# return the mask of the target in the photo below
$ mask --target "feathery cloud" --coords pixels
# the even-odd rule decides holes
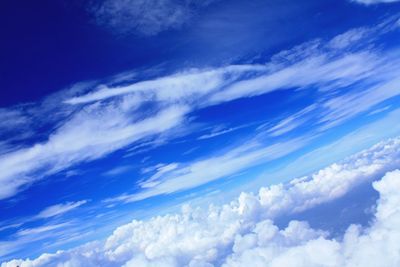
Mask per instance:
[[[101,158],[115,151],[145,140],[159,138],[163,135],[173,139],[173,130],[183,129],[190,113],[203,108],[237,99],[255,96],[279,90],[287,90],[291,88],[317,90],[317,94],[321,96],[321,101],[317,101],[312,113],[307,109],[288,120],[284,120],[271,128],[271,135],[285,134],[311,120],[310,126],[316,126],[322,131],[329,129],[365,112],[377,105],[400,94],[398,89],[400,69],[400,60],[398,51],[382,51],[371,47],[371,39],[392,29],[393,18],[367,30],[363,30],[361,35],[353,33],[341,36],[340,40],[326,43],[319,40],[279,53],[269,62],[265,64],[232,65],[218,68],[184,71],[164,77],[132,83],[100,84],[93,83],[79,84],[70,89],[48,97],[40,103],[32,104],[4,109],[0,113],[7,117],[13,116],[12,122],[25,121],[28,115],[30,121],[38,121],[40,126],[46,125],[50,130],[46,133],[40,132],[40,142],[21,142],[20,146],[9,147],[10,140],[6,139],[0,145],[0,167],[3,171],[0,175],[0,200],[12,196],[40,179],[67,169],[77,164]],[[23,132],[23,128],[0,126],[9,131],[18,129]],[[348,90],[350,86],[358,85],[362,90]],[[50,112],[55,115],[48,119],[45,115]],[[162,190],[162,193],[170,192],[169,187]],[[35,132],[33,125],[29,130]],[[324,97],[326,92],[331,97]]]
[[[41,211],[35,218],[42,219],[44,218],[48,218],[63,214],[72,210],[79,207],[79,206],[83,205],[88,202],[86,200],[82,200],[80,201],[73,202],[69,202],[53,205],[48,207]]]
[[[187,1],[175,0],[105,0],[89,7],[89,11],[93,14],[98,24],[106,27],[116,32],[125,34],[129,33],[140,34],[148,36],[155,35],[163,31],[177,29],[181,27],[187,23],[199,9],[203,8],[213,2],[213,0],[201,1],[195,1],[191,0]]]
[[[355,2],[367,5],[377,4],[384,3],[392,3],[400,1],[398,0],[352,0]]]

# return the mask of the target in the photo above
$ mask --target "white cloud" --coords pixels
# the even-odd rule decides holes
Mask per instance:
[[[159,78],[152,80],[142,81],[128,85],[113,87],[102,86],[96,91],[88,94],[68,99],[64,102],[73,105],[93,102],[123,95],[132,94],[139,97],[143,100],[152,100],[166,102],[193,102],[198,97],[202,98],[239,79],[245,75],[263,73],[268,69],[264,66],[255,64],[253,65],[234,65],[213,69],[194,69]]]
[[[249,126],[250,125],[246,124],[244,125],[238,126],[236,127],[226,128],[222,126],[214,127],[216,128],[212,129],[211,133],[205,134],[198,137],[198,140],[201,140],[208,139],[226,134]]]
[[[94,104],[77,113],[54,133],[50,135],[47,141],[30,147],[14,151],[7,154],[0,155],[0,167],[3,171],[0,175],[0,198],[5,198],[14,195],[23,186],[33,182],[39,178],[34,173],[39,171],[45,176],[58,172],[79,162],[96,159],[141,139],[161,133],[178,125],[183,121],[186,108],[181,106],[169,107],[150,117],[135,121],[119,110],[121,106],[115,105],[102,105]]]
[[[64,102],[71,104],[80,104],[112,98],[118,96],[130,94],[137,96],[144,100],[154,100],[166,102],[191,102],[195,101],[202,106],[213,105],[245,97],[255,96],[278,90],[316,85],[325,87],[333,83],[338,87],[345,86],[369,77],[372,71],[376,72],[377,65],[386,66],[383,59],[373,51],[369,50],[347,54],[335,58],[332,54],[316,50],[308,58],[297,60],[292,64],[284,65],[280,62],[275,62],[264,65],[235,65],[209,70],[193,70],[153,80],[143,81],[126,86],[112,87],[100,87],[97,91],[84,95],[71,98]],[[390,64],[392,69],[398,70]]]
[[[0,116],[11,117],[14,124],[4,127],[24,132],[23,128],[13,127],[28,118],[35,123],[50,129],[50,133],[37,133],[43,141],[27,145],[32,140],[10,148],[7,140],[2,141],[0,155],[0,199],[10,197],[39,179],[67,169],[75,164],[97,159],[140,141],[152,141],[161,135],[171,137],[174,130],[187,130],[185,122],[189,114],[198,109],[236,99],[254,96],[278,90],[293,88],[317,87],[319,99],[315,101],[315,112],[298,114],[283,120],[269,130],[272,136],[283,135],[312,120],[311,127],[316,123],[321,131],[342,123],[372,108],[380,103],[399,95],[398,85],[400,72],[399,52],[395,51],[380,51],[371,47],[368,40],[372,38],[368,32],[375,32],[374,37],[387,30],[387,22],[377,26],[372,30],[364,30],[362,34],[350,34],[325,44],[321,41],[315,41],[312,46],[306,44],[280,53],[270,62],[264,65],[257,64],[235,65],[199,70],[194,69],[155,79],[122,85],[113,82],[100,86],[93,82],[79,84],[70,89],[48,97],[34,108],[29,104],[29,109],[21,106],[0,111]],[[172,181],[159,184],[166,187],[159,192],[166,193],[171,191]],[[212,176],[200,183],[196,176],[192,185],[181,185],[182,189],[207,182]],[[356,85],[363,89],[350,90],[345,86]],[[363,47],[358,44],[364,42],[369,44]],[[55,114],[50,119],[46,114]],[[357,42],[356,49],[351,46]],[[35,131],[34,126],[30,131]]]
[[[13,129],[13,128],[17,128],[21,127],[21,126],[29,123],[29,118],[19,110],[17,109],[6,109],[2,108],[1,110],[0,108],[0,127],[1,133],[4,133]]]
[[[323,104],[325,108],[319,122],[322,123],[321,129],[329,128],[338,124],[360,113],[368,110],[375,105],[400,94],[400,87],[399,85],[400,79],[396,77],[397,73],[390,73],[394,76],[384,82],[360,92],[350,93],[330,99]],[[393,60],[391,63],[398,64],[397,60]]]
[[[398,0],[354,0],[352,1],[367,5],[375,4],[386,3],[392,3],[400,1]]]
[[[379,108],[375,109],[368,113],[368,116],[370,116],[381,113],[390,109],[392,107],[389,105],[387,106],[386,106]]]
[[[35,218],[41,219],[46,218],[48,218],[63,214],[72,210],[79,207],[79,206],[83,205],[88,202],[86,200],[82,200],[80,201],[72,202],[68,202],[60,204],[53,205],[46,208],[39,213]]]
[[[356,28],[348,31],[335,37],[329,42],[328,46],[329,46],[336,49],[341,49],[354,45],[354,43],[359,41],[363,39],[365,36],[370,34],[370,30],[366,28]]]
[[[326,43],[318,40],[295,47],[291,50],[283,51],[274,56],[272,61],[264,65],[235,65],[212,69],[186,71],[169,76],[122,86],[112,87],[104,86],[93,92],[65,100],[69,104],[81,104],[105,100],[126,95],[146,101],[153,100],[169,103],[184,103],[194,108],[200,108],[242,98],[256,96],[274,91],[295,88],[318,88],[321,94],[321,100],[317,100],[314,107],[320,115],[313,119],[320,124],[320,130],[326,130],[356,116],[361,113],[366,111],[378,104],[399,94],[398,83],[400,59],[398,51],[390,51],[382,52],[372,47],[374,42],[380,35],[392,30],[395,19],[391,18],[374,27],[368,28],[358,28],[350,30],[333,38]],[[287,133],[302,124],[307,113],[296,115],[296,120],[290,117],[283,121],[285,127],[277,125],[275,135]],[[349,90],[349,86],[356,85],[364,90]],[[325,97],[324,92],[331,95]]]
[[[350,226],[343,237],[329,239],[329,233],[311,228],[307,222],[291,221],[285,229],[279,229],[272,221],[275,216],[297,212],[337,198],[344,194],[357,184],[373,180],[375,176],[390,168],[399,166],[400,138],[378,144],[370,149],[357,154],[342,163],[334,164],[318,172],[307,179],[297,179],[286,185],[275,185],[268,188],[261,188],[258,195],[243,193],[237,200],[220,207],[211,205],[208,209],[193,208],[189,206],[184,206],[181,213],[154,217],[147,221],[134,221],[118,228],[114,232],[105,242],[95,242],[70,250],[58,252],[54,254],[44,254],[35,260],[15,260],[3,263],[1,267],[68,266],[193,266],[259,266],[318,267],[341,266],[350,267],[359,266],[372,267],[379,266],[386,267],[399,266],[400,260],[400,170],[389,172],[380,181],[374,182],[373,186],[380,194],[375,213],[375,218],[369,227],[364,228],[354,225]]]
[[[127,173],[127,172],[132,170],[132,166],[126,165],[122,165],[124,166],[118,166],[103,173],[103,175],[108,176],[117,176],[122,174]]]
[[[5,239],[0,242],[0,256],[3,257],[8,256],[14,252],[19,250],[23,247],[30,245],[36,242],[45,240],[51,238],[57,237],[57,239],[63,237],[61,233],[71,226],[71,222],[66,222],[62,223],[54,223],[33,227],[19,227],[19,229],[16,233],[12,235],[11,239]],[[41,243],[43,247],[46,244]]]
[[[309,142],[309,138],[297,138],[286,142],[277,143],[265,146],[255,140],[248,142],[223,153],[204,159],[191,162],[178,167],[175,162],[172,169],[162,169],[156,172],[153,176],[139,184],[143,188],[142,192],[121,196],[106,201],[119,201],[130,202],[142,200],[151,197],[159,195],[169,194],[196,187],[221,178],[229,176],[253,166],[279,158],[288,154],[302,147]]]
[[[251,188],[258,188],[263,184],[264,176],[271,177],[271,183],[279,181],[287,181],[288,178],[313,172],[333,162],[340,160],[357,152],[366,147],[372,146],[381,140],[385,140],[394,136],[400,135],[400,126],[399,122],[400,114],[400,109],[396,109],[389,113],[381,119],[365,125],[350,133],[338,139],[302,155],[293,161],[281,168],[265,173],[259,177],[261,179],[255,179]],[[384,131],[381,129],[387,129]]]
[[[270,145],[264,143],[257,137],[242,144],[235,145],[230,149],[225,149],[210,156],[184,163],[172,163],[174,169],[151,169],[155,173],[149,178],[143,180],[138,183],[143,190],[133,194],[125,194],[119,197],[106,200],[109,201],[117,201],[132,202],[159,195],[169,194],[196,187],[216,180],[234,175],[255,166],[264,164],[275,159],[285,156],[309,144],[316,136],[310,135]],[[260,184],[265,184],[265,176],[269,177],[270,182],[275,182],[285,180],[294,176],[312,172],[337,160],[341,159],[375,143],[382,139],[386,139],[392,136],[396,136],[400,133],[400,129],[398,125],[400,110],[398,109],[391,112],[386,116],[379,120],[366,125],[325,146],[321,147],[303,155],[289,164],[275,172],[267,173],[247,184],[248,188],[260,187]],[[313,107],[309,107],[295,114],[293,118],[301,117],[304,112]],[[395,166],[398,162],[394,156],[390,159]],[[389,129],[381,133],[381,128],[389,128]]]
[[[64,227],[69,224],[65,223],[60,223],[62,224],[47,225],[34,228],[23,229],[18,231],[17,233],[17,237],[18,236],[35,235],[40,234]]]
[[[72,238],[76,238],[74,230],[81,227],[72,221],[64,222],[60,222],[61,215],[70,212],[87,203],[87,200],[82,200],[80,201],[62,203],[50,206],[42,210],[42,211],[35,215],[13,219],[3,222],[3,226],[0,227],[0,231],[13,228],[17,229],[17,231],[6,239],[0,242],[0,257],[8,256],[26,246],[34,244],[35,242],[57,238],[57,242],[61,242],[66,238],[70,239]],[[44,220],[45,223],[37,226],[37,220]],[[79,237],[81,238],[89,232],[87,231],[84,233],[80,233]],[[47,245],[48,247],[49,243],[43,242],[41,246]],[[50,246],[54,244],[54,241]]]
[[[330,83],[334,82],[343,86],[353,83],[369,76],[379,63],[374,54],[369,52],[357,52],[359,53],[347,54],[336,59],[329,58],[329,54],[314,55],[294,64],[274,72],[251,79],[240,81],[217,93],[211,97],[211,101],[218,103],[245,97],[255,96],[278,90],[290,89],[295,87],[318,86],[322,87],[326,86]]]
[[[314,110],[315,110],[316,106],[317,105],[313,104],[296,113],[283,119],[273,126],[267,129],[267,132],[272,136],[279,136],[283,134],[291,131],[298,127],[303,123],[304,123],[306,115]],[[265,128],[265,125],[263,125],[258,128]]]
[[[41,211],[35,215],[30,216],[26,217],[22,217],[17,219],[12,219],[8,221],[3,221],[0,227],[0,231],[8,229],[16,228],[20,228],[29,223],[42,219],[47,219],[60,216],[73,210],[87,203],[87,200],[79,200],[81,201],[69,202],[61,203],[46,207]],[[45,230],[47,226],[44,228]],[[50,228],[50,230],[52,229],[54,228]],[[34,233],[35,231],[31,232]]]
[[[145,35],[155,35],[162,31],[179,28],[189,21],[193,15],[197,11],[196,9],[206,6],[214,0],[202,1],[195,1],[191,0],[187,1],[171,0],[105,0],[89,8],[91,12],[95,17],[98,24],[103,25],[119,33],[139,33]]]
[[[400,230],[399,226],[400,218],[400,201],[398,190],[400,187],[400,172],[399,170],[386,174],[383,179],[373,184],[374,188],[381,194],[377,204],[377,210],[375,214],[375,219],[370,227],[365,229],[355,225],[349,227],[342,240],[339,241],[334,239],[330,240],[323,237],[307,239],[303,240],[303,244],[292,246],[276,247],[275,244],[268,244],[264,245],[255,244],[245,251],[231,255],[224,266],[246,266],[251,263],[254,266],[291,266],[296,267],[305,266],[309,267],[316,266],[344,266],[348,267],[361,266],[369,267],[378,266],[387,267],[392,266],[396,266],[400,264]],[[257,238],[263,238],[260,234]]]

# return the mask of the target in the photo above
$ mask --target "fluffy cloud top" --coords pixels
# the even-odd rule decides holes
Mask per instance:
[[[336,198],[363,181],[370,181],[375,176],[398,165],[400,139],[394,139],[377,145],[350,158],[344,162],[327,167],[307,179],[297,179],[286,185],[275,185],[268,188],[261,188],[258,195],[242,193],[238,199],[221,207],[212,205],[207,209],[195,208],[184,206],[181,213],[155,217],[147,221],[134,221],[118,228],[114,232],[106,241],[90,243],[68,251],[60,251],[54,254],[44,254],[35,260],[15,260],[3,263],[1,267],[66,266],[165,266],[169,267],[182,266],[196,267],[213,266],[273,266],[303,267],[341,266],[386,267],[399,266],[400,260],[400,170],[389,172],[379,181],[373,183],[373,187],[381,194],[375,210],[375,218],[369,227],[364,229],[352,224],[341,238],[329,238],[329,233],[311,228],[307,222],[291,221],[286,228],[280,229],[273,223],[273,218],[283,213],[294,213]]]

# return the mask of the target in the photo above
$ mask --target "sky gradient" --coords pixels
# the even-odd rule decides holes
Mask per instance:
[[[378,266],[362,259],[370,252],[369,244],[377,244],[373,251],[381,259],[385,250],[399,252],[398,199],[400,158],[400,2],[367,0],[282,1],[168,0],[69,1],[57,0],[38,3],[30,1],[3,1],[0,5],[0,87],[0,259],[3,266],[248,266],[250,258],[260,266]],[[400,262],[399,253],[394,253],[382,266],[394,266]],[[386,235],[390,243],[382,245],[373,238]],[[322,249],[321,254],[309,252]]]

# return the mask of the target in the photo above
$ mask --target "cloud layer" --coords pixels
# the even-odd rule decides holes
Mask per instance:
[[[293,180],[288,184],[275,185],[261,189],[257,195],[242,193],[238,199],[223,206],[211,206],[207,209],[193,208],[187,205],[183,206],[181,213],[154,217],[147,221],[134,221],[118,228],[114,232],[106,241],[90,243],[68,251],[60,251],[54,254],[44,254],[35,260],[15,260],[2,264],[2,267],[65,266],[191,266],[282,266],[294,267],[349,266],[375,266],[390,267],[400,265],[400,200],[398,192],[400,188],[400,170],[389,172],[379,182],[373,182],[373,186],[380,194],[375,213],[375,217],[370,226],[364,229],[353,224],[349,227],[343,237],[334,239],[329,237],[329,233],[311,228],[307,222],[291,221],[286,228],[280,229],[274,224],[273,219],[284,214],[294,214],[340,197],[359,184],[372,181],[387,171],[399,167],[400,138],[396,138],[376,145],[349,158],[343,162],[332,165],[308,177]]]

